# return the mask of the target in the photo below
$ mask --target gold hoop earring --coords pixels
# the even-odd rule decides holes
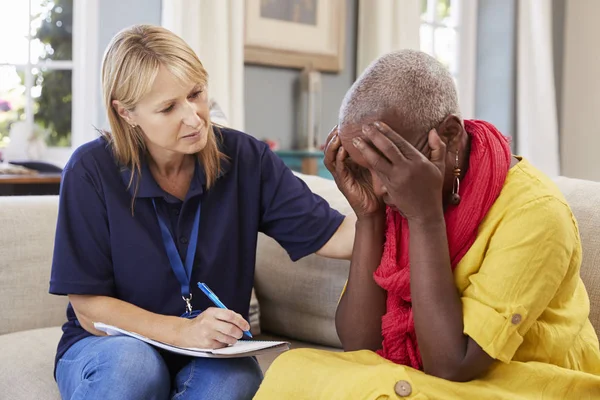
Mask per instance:
[[[451,198],[450,199],[451,204],[456,205],[460,204],[461,200],[461,197],[459,193],[460,189],[460,176],[461,170],[459,166],[459,153],[457,149],[455,157],[455,166],[453,172],[454,178]]]

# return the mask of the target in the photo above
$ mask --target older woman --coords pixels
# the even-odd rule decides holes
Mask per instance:
[[[489,122],[461,120],[453,78],[439,62],[427,55],[413,50],[387,54],[373,63],[350,89],[341,107],[339,127],[331,133],[325,159],[338,185],[358,214],[354,251],[347,285],[336,314],[337,330],[346,353],[330,353],[312,350],[294,350],[279,357],[269,370],[256,399],[385,399],[389,398],[484,399],[600,398],[600,353],[598,339],[588,318],[590,302],[580,277],[581,249],[577,225],[566,201],[551,181],[523,158],[512,156],[508,141]]]
[[[105,53],[102,70],[103,95],[111,131],[78,149],[65,167],[61,188],[58,221],[50,286],[51,293],[69,296],[68,317],[57,351],[55,375],[62,398],[67,399],[251,399],[263,377],[255,358],[219,359],[194,359],[161,352],[144,342],[128,337],[109,337],[95,329],[93,322],[104,322],[159,341],[185,347],[216,348],[235,343],[249,327],[247,320],[254,273],[258,231],[274,237],[295,260],[311,253],[340,258],[350,258],[354,229],[354,218],[345,219],[292,174],[264,143],[242,133],[210,124],[206,71],[190,47],[170,31],[155,26],[135,26],[116,34]],[[197,281],[206,282],[230,310],[215,308],[196,286]]]

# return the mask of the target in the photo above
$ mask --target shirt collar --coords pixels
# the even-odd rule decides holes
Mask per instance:
[[[137,174],[135,174],[131,185],[129,185],[133,171],[128,167],[121,168],[121,178],[126,187],[128,187],[128,191],[132,197],[141,198],[147,198],[164,197],[169,194],[161,188],[155,180],[148,166],[148,161],[144,158],[141,163],[141,177]],[[203,193],[206,185],[206,176],[205,171],[199,160],[196,159],[194,176],[190,185],[189,192],[187,197]],[[218,179],[225,175],[229,170],[231,164],[228,160],[222,160],[221,165],[221,170],[216,179]],[[139,185],[137,189],[136,194],[136,185]]]

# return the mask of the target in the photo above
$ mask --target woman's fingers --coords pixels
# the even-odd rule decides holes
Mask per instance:
[[[331,141],[333,137],[337,135],[338,131],[338,125],[335,125],[332,129],[328,135],[327,139],[326,140],[326,145]]]
[[[197,330],[193,331],[198,335],[200,340],[199,344],[201,347],[216,348],[235,344],[243,335],[243,331],[250,329],[249,324],[238,314],[230,310],[217,308],[212,307],[206,310],[198,317],[191,321],[197,325]]]
[[[215,320],[213,327],[215,334],[213,338],[214,339],[222,343],[229,344],[235,344],[243,335],[242,330],[238,327],[230,323],[218,320]]]
[[[381,135],[377,138],[378,142],[376,145],[386,156],[390,161],[394,162],[393,158],[398,156],[398,154],[402,155],[401,159],[407,158],[408,159],[416,159],[422,157],[422,155],[418,150],[399,134],[393,130],[386,124],[380,121],[376,121],[373,128],[370,133],[380,132],[387,140],[382,139]]]
[[[215,307],[205,310],[211,312],[215,319],[229,323],[237,326],[240,330],[245,331],[250,329],[249,323],[239,314],[231,310],[226,309],[214,308]]]
[[[379,174],[383,174],[384,176],[388,176],[393,166],[391,162],[385,157],[381,155],[372,147],[366,143],[363,139],[359,137],[355,137],[352,141],[354,146],[360,151],[363,157],[372,169]]]
[[[340,147],[341,147],[341,142],[339,137],[340,136],[336,134],[328,140],[325,150],[324,161],[325,165],[329,171],[333,173],[335,171],[336,157]]]
[[[343,146],[339,146],[336,153],[335,166],[335,170],[338,177],[342,179],[342,181],[346,179],[348,175],[348,170],[346,165],[344,161],[348,156],[347,152]]]

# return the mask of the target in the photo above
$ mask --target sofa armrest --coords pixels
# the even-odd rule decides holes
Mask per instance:
[[[600,221],[600,182],[595,182],[584,180],[562,177],[558,177],[554,180],[568,202],[577,221],[581,238],[583,253],[581,268],[581,276],[587,290],[590,302],[590,314],[589,318],[596,331],[597,335],[600,336]]]

